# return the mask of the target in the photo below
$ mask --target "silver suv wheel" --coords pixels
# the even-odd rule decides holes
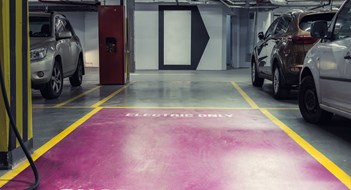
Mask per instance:
[[[282,77],[282,73],[280,68],[279,65],[276,65],[274,68],[273,77],[273,81],[272,79],[273,85],[273,94],[274,98],[279,99],[284,99],[288,97],[290,89],[287,85],[286,87],[284,81]]]
[[[251,73],[252,85],[256,87],[262,87],[264,82],[264,79],[259,77],[258,74],[256,64],[254,61],[252,61],[251,66]]]
[[[252,76],[251,74],[252,79],[252,83],[253,82],[257,81],[255,80],[256,72],[256,68],[255,64],[252,64],[252,69],[251,70]]]
[[[76,70],[75,72],[69,79],[72,86],[80,86],[82,83],[84,71],[84,67],[83,60],[81,57],[79,57]]]
[[[55,63],[54,63],[52,75],[50,79],[40,91],[42,96],[46,99],[54,99],[60,96],[62,92],[63,86],[63,76],[62,67],[60,61],[56,60],[55,59]]]
[[[62,88],[62,75],[61,71],[58,67],[54,67],[53,69],[53,73],[51,78],[52,82],[52,88],[55,93],[59,93]]]
[[[273,83],[274,94],[277,94],[279,90],[280,86],[280,75],[278,67],[277,66],[274,70],[274,74]]]

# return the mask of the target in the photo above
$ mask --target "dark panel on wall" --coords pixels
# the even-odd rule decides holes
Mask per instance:
[[[159,6],[159,70],[196,70],[210,38],[202,18],[199,10],[197,6]],[[187,10],[191,11],[191,65],[165,65],[164,62],[164,11],[175,11],[177,10]]]
[[[202,56],[205,50],[210,38],[202,18],[200,14],[199,9],[196,7],[197,8],[192,11],[192,27],[191,32],[192,30],[191,46],[192,44],[191,51],[191,60],[193,68],[192,69],[196,70],[200,62]]]

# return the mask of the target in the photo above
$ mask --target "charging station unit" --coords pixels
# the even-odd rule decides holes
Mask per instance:
[[[33,145],[32,118],[32,106],[30,74],[29,40],[28,23],[28,0],[12,0],[8,1],[2,0],[0,4],[0,65],[3,71],[4,85],[6,89],[8,99],[11,113],[15,121],[18,130],[23,140],[25,145],[28,149],[32,149]],[[22,151],[13,131],[10,127],[10,120],[7,114],[6,108],[3,100],[2,93],[0,93],[0,169],[8,169],[25,157]]]
[[[128,68],[128,64],[126,60],[126,22],[124,10],[124,6],[99,6],[98,10],[99,22],[99,65],[100,85],[122,85],[127,83],[129,78]]]

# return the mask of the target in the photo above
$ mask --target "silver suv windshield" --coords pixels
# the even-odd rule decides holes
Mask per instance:
[[[50,17],[45,17],[31,16],[33,17],[29,17],[30,31],[30,37],[51,37],[52,33],[52,28],[50,20]]]

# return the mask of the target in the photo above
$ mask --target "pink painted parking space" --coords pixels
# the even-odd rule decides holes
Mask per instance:
[[[103,109],[36,161],[41,175],[41,184],[39,189],[56,190],[157,190],[218,190],[267,189],[271,190],[290,189],[308,190],[313,189],[324,190],[342,190],[348,188],[277,127],[258,110],[204,110],[200,109],[188,110],[164,109]],[[33,178],[31,170],[27,169],[1,189],[24,189]]]

